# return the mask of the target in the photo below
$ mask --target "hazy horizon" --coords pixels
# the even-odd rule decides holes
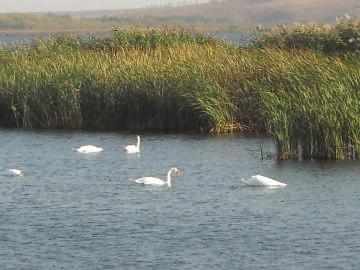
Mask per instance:
[[[208,2],[205,0],[188,0],[184,1],[178,0],[138,0],[134,1],[128,0],[94,0],[90,3],[86,0],[64,0],[60,1],[52,0],[16,0],[18,1],[10,0],[0,0],[0,13],[19,12],[51,12],[74,11],[104,10],[113,9],[120,9],[139,8],[148,7],[152,5],[157,5],[157,6],[169,4],[180,4],[185,2],[189,3],[193,3]]]

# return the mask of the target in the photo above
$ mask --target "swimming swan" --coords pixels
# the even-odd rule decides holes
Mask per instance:
[[[75,151],[79,153],[89,154],[90,153],[97,153],[103,151],[103,148],[98,147],[93,145],[83,145],[85,146],[81,146],[78,148],[72,150]]]
[[[141,136],[137,135],[137,143],[136,147],[135,145],[125,145],[123,146],[125,151],[129,154],[138,153],[140,152],[140,137]]]
[[[244,183],[250,186],[287,186],[287,184],[277,181],[268,177],[267,177],[260,175],[253,175],[255,176],[251,176],[249,179],[245,180],[242,177],[241,179]]]
[[[0,175],[8,177],[19,177],[23,175],[22,171],[17,169],[7,169],[2,171],[1,170]]]
[[[167,176],[167,177],[165,181],[158,178],[152,177],[144,177],[134,180],[137,183],[146,185],[161,186],[168,185],[166,186],[171,187],[171,176],[172,172],[175,172],[177,176],[180,176],[180,170],[177,168],[172,168],[168,171]]]

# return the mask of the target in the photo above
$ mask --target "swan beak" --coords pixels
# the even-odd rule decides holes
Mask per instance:
[[[180,176],[181,174],[180,170],[179,172],[178,170],[176,173],[177,176]]]

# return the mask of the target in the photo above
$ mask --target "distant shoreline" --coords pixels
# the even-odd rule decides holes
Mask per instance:
[[[27,35],[48,34],[63,34],[82,33],[105,33],[109,32],[109,28],[103,28],[93,29],[89,28],[67,29],[49,29],[43,28],[45,29],[10,29],[0,30],[0,35]]]
[[[0,36],[9,35],[26,35],[49,34],[61,34],[84,33],[108,33],[112,31],[112,27],[105,27],[91,28],[87,27],[85,28],[49,28],[27,29],[0,29]],[[182,31],[187,31],[197,33],[211,33],[226,32],[243,33],[254,32],[249,28],[237,29],[233,29],[230,27],[215,27],[211,26],[207,27],[191,27],[175,25],[174,26],[170,26],[166,28]],[[120,26],[119,28],[123,30],[135,29],[139,30],[156,29],[165,29],[161,26],[157,27],[151,27],[139,26],[135,27],[130,25],[126,26]]]

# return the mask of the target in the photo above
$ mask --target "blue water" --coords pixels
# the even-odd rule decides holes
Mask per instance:
[[[0,43],[6,45],[10,45],[13,43],[15,43],[19,45],[22,44],[27,44],[37,39],[44,39],[48,37],[48,35],[44,35],[28,34],[4,34],[0,35]]]
[[[71,36],[78,37],[82,38],[86,40],[90,38],[91,37],[103,38],[108,37],[108,34],[106,33],[101,32],[97,33],[91,33],[81,32],[79,33],[75,32],[73,33],[44,33],[38,34],[34,33],[24,34],[0,34],[0,45],[3,47],[27,47],[31,46],[32,43],[37,40],[45,40],[49,39],[50,35],[52,37]]]
[[[0,44],[6,47],[13,46],[29,46],[33,41],[38,40],[45,40],[49,38],[49,34],[4,34],[0,36]],[[243,46],[247,45],[250,40],[256,35],[249,32],[239,33],[241,32],[218,32],[216,33],[211,33],[208,35],[214,36],[220,40],[228,41],[239,44]],[[103,38],[108,37],[108,33],[103,33],[94,33],[93,34],[87,33],[75,33],[69,34],[75,36],[79,36],[87,40],[90,36],[95,36],[99,38]],[[67,34],[57,34],[60,35],[69,35]]]
[[[121,145],[135,141],[134,135],[116,133],[0,130],[0,168],[20,168],[26,175],[17,179],[0,177],[0,269],[211,269],[358,269],[360,261],[360,209],[360,163],[356,161],[338,162],[279,162],[269,159],[261,161],[259,142],[264,151],[273,151],[272,140],[238,136],[162,135],[146,134],[142,136],[141,154],[128,156],[122,150]],[[168,168],[178,166],[182,171],[182,176],[173,178],[173,187],[149,188],[128,180],[143,176],[157,176],[164,177]],[[263,174],[287,183],[288,187],[275,189],[246,187],[240,180],[255,174]],[[93,144],[104,147],[102,154],[84,155],[72,152],[72,148],[84,144]]]

